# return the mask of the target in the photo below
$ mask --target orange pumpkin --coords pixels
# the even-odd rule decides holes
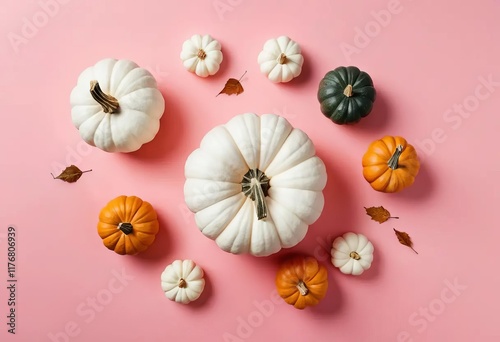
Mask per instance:
[[[407,142],[404,138],[397,136],[385,136],[384,138],[377,140],[370,144],[367,151],[364,155],[362,161],[364,178],[369,182],[373,189],[382,192],[391,193],[400,191],[414,183],[415,178],[419,172],[420,164],[415,148]]]
[[[157,215],[151,204],[135,196],[119,196],[108,203],[101,211],[99,215],[99,221],[97,225],[97,230],[99,235],[102,239],[105,246],[109,249],[121,255],[133,255],[144,251],[154,242],[155,237],[159,230],[159,223],[157,219]]]
[[[318,304],[326,295],[328,287],[328,276],[326,267],[320,264],[315,258],[307,256],[296,256],[284,262],[279,269],[276,278],[276,285],[278,293],[288,304],[292,305],[296,308],[301,310],[308,306],[313,306]]]

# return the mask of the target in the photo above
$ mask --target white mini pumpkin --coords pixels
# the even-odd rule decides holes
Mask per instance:
[[[182,50],[180,56],[184,66],[188,71],[192,72],[201,77],[207,77],[217,73],[223,60],[223,56],[220,43],[209,35],[203,35],[196,34],[183,43]]]
[[[331,255],[331,261],[334,266],[340,269],[341,272],[345,274],[359,275],[370,268],[373,260],[373,255],[374,249],[373,245],[364,235],[348,232],[336,238],[332,244]]]
[[[77,82],[70,96],[72,122],[78,130],[83,140],[89,144],[107,152],[132,152],[137,150],[144,144],[153,140],[159,130],[161,118],[164,112],[165,106],[164,99],[157,87],[157,82],[151,73],[128,60],[104,59],[87,68],[80,75]]]
[[[222,250],[236,254],[249,253],[256,256],[266,256],[296,245],[305,237],[309,226],[319,218],[324,206],[323,190],[327,180],[325,165],[320,158],[316,156],[313,143],[303,131],[293,127],[285,118],[272,114],[265,114],[260,117],[252,113],[246,113],[234,117],[224,125],[217,126],[207,133],[201,142],[200,147],[191,153],[186,161],[184,195],[188,208],[195,213],[196,224],[204,235],[214,240]]]
[[[288,82],[301,74],[304,59],[299,44],[286,36],[281,36],[277,38],[270,39],[265,43],[263,48],[258,57],[258,64],[259,62],[261,72],[267,76],[273,83]]]
[[[191,260],[175,260],[174,262],[166,267],[161,276],[161,283],[162,289],[165,293],[166,297],[171,300],[180,303],[187,304],[199,298],[205,287],[204,273],[201,267],[195,264],[195,262]]]

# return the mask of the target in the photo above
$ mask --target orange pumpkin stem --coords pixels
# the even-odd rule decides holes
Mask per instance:
[[[286,63],[287,61],[287,56],[283,53],[281,53],[281,54],[278,61],[281,65]]]
[[[399,158],[401,155],[403,151],[403,147],[402,145],[398,145],[394,153],[391,157],[388,162],[388,166],[393,170],[397,169],[398,168],[398,164]]]
[[[95,101],[100,104],[104,113],[115,113],[119,107],[118,100],[114,97],[110,95],[104,93],[100,87],[97,80],[92,80],[90,83],[90,92]]]
[[[353,94],[353,89],[352,85],[348,84],[346,88],[344,89],[343,94],[347,97],[351,97]]]
[[[119,229],[126,235],[127,235],[133,232],[133,225],[130,223],[121,223],[118,225],[118,229]]]
[[[296,286],[302,296],[304,296],[308,294],[309,290],[303,281],[301,280]]]
[[[178,287],[181,288],[185,288],[187,287],[187,283],[182,277],[179,281]]]

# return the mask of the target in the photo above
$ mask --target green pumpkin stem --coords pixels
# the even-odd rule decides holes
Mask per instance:
[[[267,217],[267,206],[265,198],[270,185],[269,184],[270,180],[263,172],[258,169],[250,169],[244,176],[242,182],[242,192],[248,197],[252,199],[255,203],[256,210],[258,219],[261,220]]]
[[[132,233],[133,231],[133,225],[130,223],[121,223],[118,225],[118,229],[122,231],[125,235],[128,235]]]
[[[104,113],[112,113],[116,112],[119,107],[118,100],[114,97],[110,95],[104,93],[100,87],[97,80],[92,80],[90,83],[90,92],[95,101],[100,104]]]
[[[402,145],[398,145],[394,153],[389,160],[387,164],[393,170],[397,169],[398,168],[398,164],[399,158],[403,151],[403,147]]]
[[[344,90],[343,93],[346,97],[352,97],[353,95],[353,88],[351,84],[348,84]]]
[[[307,295],[309,291],[307,287],[303,281],[301,280],[296,286],[302,296],[303,296]]]

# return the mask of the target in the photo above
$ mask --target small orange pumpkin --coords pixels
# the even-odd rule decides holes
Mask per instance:
[[[320,264],[315,258],[307,256],[295,256],[282,264],[278,271],[276,278],[276,285],[278,293],[288,304],[292,305],[296,308],[301,310],[308,306],[313,306],[318,304],[326,295],[328,287],[328,276],[326,267]]]
[[[105,246],[109,249],[121,255],[134,255],[144,251],[153,243],[159,230],[159,224],[156,213],[151,204],[135,196],[119,196],[108,203],[101,211],[99,215],[99,221],[97,225],[97,230],[99,235],[102,239]]]
[[[397,136],[386,136],[382,138],[371,143],[363,157],[362,161],[364,178],[369,182],[373,189],[382,192],[391,193],[400,191],[414,183],[415,178],[419,172],[420,164],[415,148],[407,142],[404,138]]]

